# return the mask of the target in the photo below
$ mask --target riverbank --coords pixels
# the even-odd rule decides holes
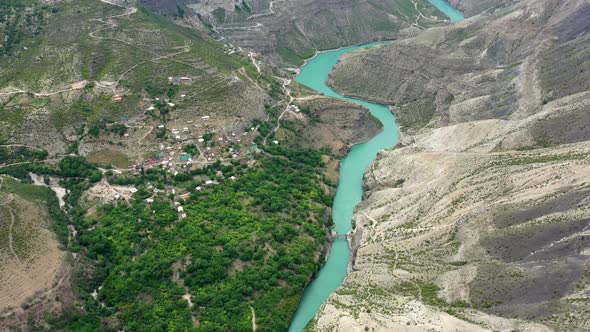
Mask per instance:
[[[352,51],[382,45],[388,42],[377,42],[362,46],[344,47],[331,51],[319,52],[311,58],[307,60],[294,80],[327,96],[350,101],[368,108],[371,112],[383,125],[383,131],[365,143],[353,146],[341,163],[339,184],[333,206],[334,222],[334,231],[338,234],[350,234],[351,236],[337,237],[332,244],[332,248],[325,265],[320,271],[317,277],[305,290],[297,311],[294,316],[289,331],[296,332],[301,331],[315,315],[325,300],[342,285],[347,275],[352,269],[358,247],[362,239],[362,226],[352,231],[352,220],[355,208],[362,201],[364,190],[364,174],[366,169],[375,159],[380,151],[393,147],[397,144],[399,136],[398,127],[393,114],[389,106],[370,102],[365,100],[343,96],[332,89],[327,83],[331,71],[342,55]]]
[[[343,284],[324,304],[309,327],[309,331],[538,331],[585,330],[589,328],[588,303],[580,300],[588,295],[587,275],[590,252],[584,242],[590,229],[588,204],[589,140],[588,83],[584,62],[574,55],[583,54],[587,40],[576,33],[587,24],[578,14],[587,6],[582,0],[559,8],[551,1],[523,0],[458,24],[426,32],[414,39],[392,44],[385,49],[362,56],[350,57],[343,62],[338,86],[349,91],[411,103],[432,98],[432,102],[416,102],[405,114],[409,116],[422,109],[432,110],[432,116],[405,131],[415,133],[397,148],[383,152],[366,172],[365,181],[368,192],[355,212],[356,230],[363,235],[354,268]],[[553,38],[555,31],[571,33],[571,39],[558,41]],[[473,42],[489,37],[494,30],[492,53],[488,43]],[[567,59],[562,56],[566,44],[570,55]],[[542,13],[537,17],[523,13]],[[523,41],[515,47],[513,40]],[[395,103],[402,110],[403,102]]]
[[[362,46],[347,47],[332,51],[322,52],[308,60],[295,80],[327,96],[353,102],[367,108],[371,113],[383,126],[383,131],[365,143],[354,145],[340,163],[340,179],[333,206],[334,231],[338,234],[347,234],[352,230],[351,221],[355,206],[361,201],[363,194],[363,177],[365,169],[374,159],[380,150],[391,147],[397,142],[397,127],[395,123],[395,118],[387,106],[342,96],[331,89],[325,82],[332,68],[342,54],[357,49],[375,46],[384,43],[375,43]],[[343,282],[351,266],[350,261],[351,253],[347,237],[337,236],[332,243],[332,247],[325,265],[321,269],[316,279],[306,288],[298,309],[291,323],[290,331],[301,331],[313,317],[322,304]]]

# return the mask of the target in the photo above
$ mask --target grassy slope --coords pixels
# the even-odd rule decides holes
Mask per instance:
[[[33,9],[42,12],[43,19],[39,28],[40,34],[23,39],[0,62],[0,89],[16,88],[32,92],[50,92],[69,89],[72,83],[83,81],[116,81],[121,78],[119,85],[125,88],[123,102],[111,102],[112,91],[110,87],[79,90],[42,98],[35,98],[21,94],[0,98],[0,127],[4,129],[0,141],[11,138],[23,124],[30,114],[48,111],[52,127],[62,130],[70,128],[70,134],[83,122],[116,121],[123,115],[130,117],[142,113],[145,82],[158,86],[166,92],[168,76],[191,76],[195,80],[192,85],[184,87],[183,93],[198,96],[191,104],[207,111],[237,116],[231,105],[244,105],[247,112],[256,112],[261,108],[255,100],[244,100],[256,88],[248,82],[232,83],[229,75],[241,67],[252,73],[249,62],[243,57],[225,55],[221,44],[200,36],[195,32],[179,26],[140,7],[136,14],[100,21],[96,20],[124,13],[123,9],[105,4],[95,0],[68,1],[49,6],[36,5],[32,7],[12,8],[25,12]],[[174,53],[170,58],[156,59]],[[184,46],[189,51],[183,52]]]

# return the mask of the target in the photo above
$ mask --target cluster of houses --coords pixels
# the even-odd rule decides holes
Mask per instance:
[[[183,127],[178,127],[167,129],[166,125],[159,125],[158,128],[167,130],[171,135],[172,141],[167,144],[161,143],[155,153],[136,164],[130,165],[129,168],[139,171],[145,169],[153,167],[163,167],[167,169],[169,173],[176,175],[180,172],[187,172],[191,170],[193,166],[197,161],[201,164],[212,162],[219,160],[225,161],[238,159],[245,156],[250,156],[261,151],[257,145],[251,142],[255,133],[253,128],[239,135],[234,132],[223,134],[219,134],[219,136],[210,135],[197,135],[195,132],[202,129],[193,129],[190,125],[194,122],[190,120],[185,123]],[[201,117],[201,121],[205,122],[209,120],[210,116],[206,115]],[[192,149],[196,149],[199,155],[194,155]],[[194,127],[200,127],[198,124]],[[277,140],[274,144],[278,144]]]
[[[224,44],[224,53],[228,55],[231,55],[236,53],[243,50],[239,46],[238,47],[232,44]]]

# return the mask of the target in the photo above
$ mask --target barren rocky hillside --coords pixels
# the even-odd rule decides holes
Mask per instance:
[[[331,76],[331,83],[338,89],[350,95],[358,95],[395,105],[401,125],[407,130],[429,124],[437,126],[480,119],[520,117],[537,111],[542,104],[561,97],[585,91],[590,73],[586,70],[590,56],[587,18],[590,5],[584,1],[544,1],[539,3],[531,2],[521,2],[514,6],[498,9],[494,13],[462,21],[447,27],[433,28],[413,38],[402,40],[363,55],[351,53],[337,66]]]
[[[367,195],[355,214],[354,246],[358,249],[352,270],[343,287],[324,305],[311,326],[311,330],[330,331],[432,331],[582,331],[590,329],[590,187],[587,180],[590,173],[590,49],[588,12],[590,5],[587,1],[525,1],[447,27],[430,29],[414,38],[393,43],[370,52],[352,54],[341,61],[332,76],[332,84],[342,92],[393,104],[402,124],[403,140],[397,148],[382,153],[366,173]]]

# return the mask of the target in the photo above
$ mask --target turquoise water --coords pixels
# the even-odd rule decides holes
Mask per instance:
[[[387,106],[358,99],[341,96],[330,88],[325,82],[332,69],[342,54],[356,49],[374,46],[381,43],[374,43],[365,45],[349,47],[321,53],[306,63],[301,69],[300,74],[295,77],[296,81],[326,95],[354,102],[368,108],[375,117],[380,120],[383,125],[383,131],[366,143],[355,145],[341,162],[339,183],[333,205],[333,218],[335,231],[339,234],[345,234],[351,230],[351,222],[354,209],[361,200],[363,193],[363,176],[368,165],[376,158],[376,154],[381,150],[393,147],[398,140],[398,128],[394,116],[390,111]],[[305,290],[300,303],[289,328],[289,332],[301,332],[315,315],[324,301],[341,286],[347,274],[347,270],[350,254],[348,244],[345,238],[340,237],[335,240],[333,244],[327,260],[317,276]],[[428,0],[436,7],[447,15],[453,21],[463,19],[462,15],[446,2],[442,0]]]
[[[448,16],[451,21],[458,21],[464,19],[464,16],[453,7],[446,1],[442,0],[428,0],[430,3],[442,12]]]
[[[369,109],[373,115],[380,120],[383,125],[383,131],[366,143],[355,145],[341,162],[340,171],[340,178],[333,206],[333,218],[335,231],[339,234],[344,234],[351,230],[351,221],[354,208],[361,200],[363,193],[363,177],[365,169],[376,157],[378,151],[394,146],[398,139],[398,129],[394,116],[386,106],[357,99],[344,97],[338,94],[325,84],[325,80],[341,55],[352,50],[374,46],[376,43],[360,46],[350,47],[328,52],[320,53],[303,67],[295,80],[325,95],[347,100],[360,104]],[[341,286],[347,274],[347,267],[350,255],[348,244],[345,238],[337,238],[333,244],[327,261],[320,271],[316,279],[305,289],[302,299],[291,323],[289,331],[297,332],[302,330],[313,317],[321,305],[337,288]]]

